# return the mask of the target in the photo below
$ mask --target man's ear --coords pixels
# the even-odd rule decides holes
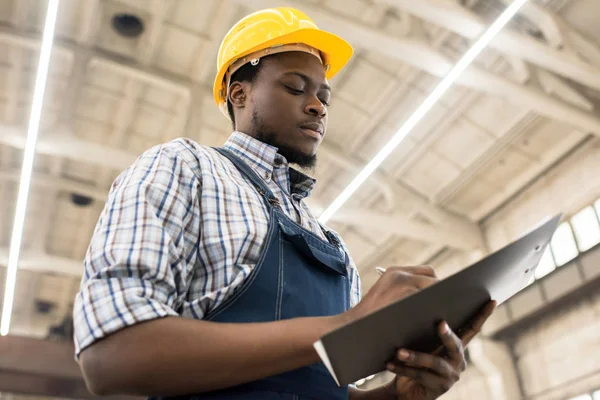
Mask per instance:
[[[229,96],[229,100],[234,108],[244,108],[247,100],[247,96],[246,93],[247,89],[247,85],[241,82],[235,82],[230,85]]]

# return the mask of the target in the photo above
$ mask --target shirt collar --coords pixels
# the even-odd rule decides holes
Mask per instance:
[[[289,173],[290,188],[292,194],[297,194],[304,198],[310,195],[316,183],[315,179],[289,166],[288,162],[283,156],[278,153],[278,148],[265,143],[254,138],[242,132],[234,131],[225,143],[223,147],[232,151],[244,161],[262,178],[267,182],[271,180],[273,176],[274,168],[281,169],[287,169]]]

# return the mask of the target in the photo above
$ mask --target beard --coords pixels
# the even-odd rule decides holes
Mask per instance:
[[[279,141],[276,134],[266,128],[262,119],[254,109],[252,116],[252,123],[255,128],[256,134],[255,138],[260,141],[274,147],[278,148],[278,153],[282,155],[290,164],[294,164],[302,168],[310,171],[314,171],[317,161],[317,154],[307,155],[302,153],[290,146]]]

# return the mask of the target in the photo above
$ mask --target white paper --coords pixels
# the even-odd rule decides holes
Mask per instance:
[[[338,386],[340,386],[338,379],[335,374],[329,358],[323,344],[321,340],[317,341],[313,345],[319,356],[323,362],[334,379]]]

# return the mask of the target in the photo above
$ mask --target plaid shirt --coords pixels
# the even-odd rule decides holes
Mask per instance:
[[[146,151],[136,162],[119,176],[114,183],[96,227],[84,261],[85,271],[74,307],[75,346],[77,354],[95,341],[125,327],[144,321],[166,316],[179,316],[200,319],[209,311],[218,306],[240,286],[255,266],[266,238],[268,223],[268,211],[263,200],[252,184],[230,163],[214,150],[185,139],[178,139]],[[239,132],[234,132],[224,146],[239,156],[266,181],[279,200],[286,215],[324,239],[322,229],[303,201],[312,191],[315,180],[291,168],[275,148]],[[360,282],[353,260],[349,272],[351,286],[351,302],[354,306],[360,299]]]

